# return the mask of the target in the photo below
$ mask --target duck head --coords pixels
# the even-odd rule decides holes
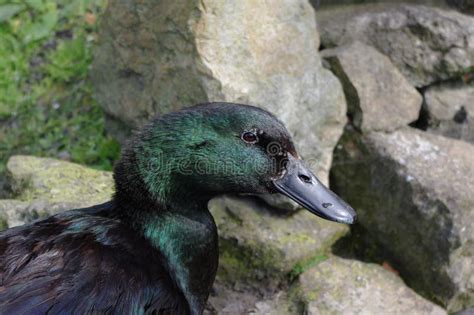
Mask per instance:
[[[183,203],[206,201],[216,195],[226,193],[280,193],[292,199],[314,214],[329,220],[350,224],[354,222],[356,215],[351,207],[322,184],[301,159],[296,151],[290,135],[283,123],[270,113],[259,108],[246,105],[223,103],[210,103],[191,107],[178,112],[155,118],[135,139],[130,147],[125,152],[115,171],[117,194],[132,196],[138,201],[146,198],[167,208],[181,208]]]

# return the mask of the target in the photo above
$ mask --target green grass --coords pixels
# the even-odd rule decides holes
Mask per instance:
[[[87,77],[92,59],[92,47],[97,39],[97,26],[96,19],[106,6],[106,0],[35,0],[11,1],[0,0],[0,172],[4,169],[7,158],[14,154],[29,154],[38,156],[59,157],[101,169],[110,170],[119,153],[119,144],[105,134],[103,114],[92,96],[92,87]]]

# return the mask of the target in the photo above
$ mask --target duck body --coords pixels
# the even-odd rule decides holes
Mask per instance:
[[[123,224],[115,215],[116,208],[112,201],[95,207],[68,211],[35,223],[10,229],[1,235],[0,242],[1,279],[0,292],[0,313],[5,314],[189,314],[190,310],[185,297],[175,279],[170,276],[170,271],[167,261],[161,252],[128,226]],[[217,267],[217,247],[214,224],[210,223],[203,229],[211,231],[207,237],[206,251],[199,256],[194,249],[191,264],[198,264],[201,268],[193,268],[189,265],[189,270],[198,270],[201,274],[192,278],[198,287],[204,286],[201,291],[208,292],[213,281]],[[182,225],[189,230],[188,225]]]
[[[174,251],[192,252],[193,256],[181,257],[171,266],[162,252],[117,217],[117,208],[113,201],[89,208],[67,211],[29,225],[12,228],[3,233],[0,238],[1,283],[0,288],[0,309],[3,314],[191,314],[186,298],[176,280],[169,274],[176,274],[176,268],[180,267],[190,271],[196,270],[199,274],[182,273],[194,281],[184,284],[183,288],[190,286],[195,295],[190,299],[197,309],[203,308],[214,279],[217,267],[217,237],[215,225],[210,216],[208,221],[192,221],[188,218],[169,216],[159,220],[160,224],[152,229],[166,229],[162,225],[183,227],[174,231],[176,235],[190,235],[195,233],[194,237],[186,237],[187,242],[180,241],[181,249],[173,248]],[[164,242],[176,242],[170,232]],[[192,245],[193,250],[185,248]],[[158,236],[154,241],[159,243]]]
[[[281,192],[319,216],[338,222],[352,223],[356,215],[351,208],[321,184],[302,163],[283,124],[268,112],[248,105],[210,103],[192,107],[178,112],[155,118],[139,133],[134,136],[114,168],[115,194],[110,202],[88,208],[67,211],[27,225],[9,229],[0,233],[0,314],[202,314],[216,274],[218,263],[218,242],[216,226],[206,204],[214,196],[225,193],[266,193]]]

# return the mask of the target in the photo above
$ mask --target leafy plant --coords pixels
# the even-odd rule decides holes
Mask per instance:
[[[4,168],[7,158],[13,154],[31,154],[41,156],[59,157],[103,169],[110,169],[120,150],[118,143],[105,134],[103,114],[93,98],[90,84],[87,78],[92,56],[92,47],[96,38],[96,18],[103,11],[107,0],[22,0],[10,1],[0,0],[0,171]]]

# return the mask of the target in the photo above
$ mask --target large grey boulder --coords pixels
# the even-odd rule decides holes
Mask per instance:
[[[400,72],[391,62],[388,58],[375,49],[357,41],[334,49],[323,50],[322,56],[329,62],[331,69],[338,77],[342,83],[346,97],[349,115],[353,118],[354,125],[364,132],[371,131],[391,131],[404,126],[418,119],[423,97],[412,87]]]
[[[360,6],[347,6],[330,10],[319,11],[318,20],[322,45],[327,48],[358,40],[373,46],[389,57],[413,85],[420,87],[426,86],[432,83],[454,77],[469,71],[474,64],[474,18],[451,10],[415,5],[387,4],[372,4]]]
[[[455,83],[453,84],[447,83],[429,87],[425,92],[425,109],[428,120],[428,131],[449,137],[474,143],[474,85]]]
[[[386,270],[379,265],[366,263],[354,260],[340,258],[333,256],[301,274],[293,289],[294,293],[303,304],[308,315],[332,314],[336,315],[367,314],[414,314],[437,315],[448,314],[441,307],[420,297],[412,290],[404,285],[403,281],[395,274]]]
[[[381,243],[392,258],[405,279],[411,286],[430,297],[446,305],[449,311],[458,311],[474,304],[474,209],[474,146],[468,143],[434,135],[407,127],[389,134],[375,132],[360,136],[350,132],[346,134],[338,148],[332,174],[334,189],[357,210],[359,222],[368,232],[369,237]]]
[[[323,68],[318,54],[319,40],[313,9],[306,0],[280,0],[276,2],[258,1],[219,1],[215,0],[171,1],[144,0],[140,1],[111,1],[102,20],[99,45],[96,49],[92,75],[98,101],[109,116],[131,128],[138,126],[155,113],[165,113],[200,102],[213,101],[241,102],[257,105],[269,110],[278,116],[292,132],[301,155],[309,160],[323,181],[327,183],[327,173],[330,166],[333,148],[341,134],[345,119],[346,109],[344,97],[339,81],[327,70]]]

